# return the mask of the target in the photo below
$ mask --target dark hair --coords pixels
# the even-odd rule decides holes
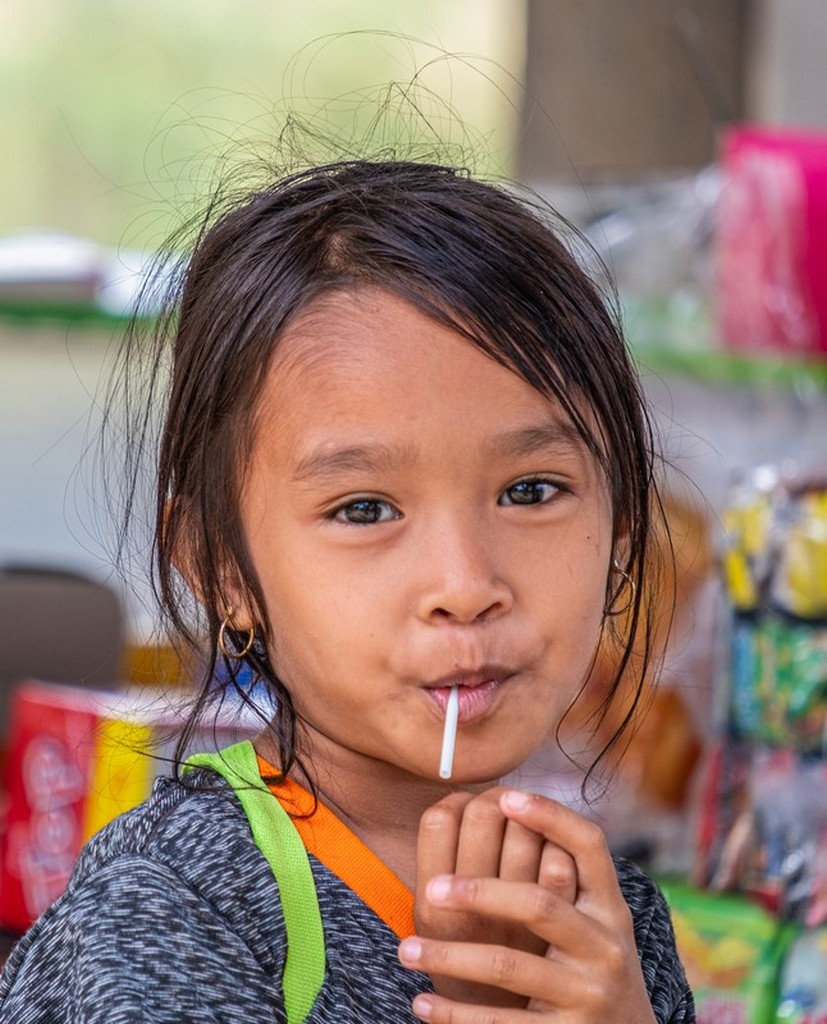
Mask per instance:
[[[653,649],[652,603],[645,600],[653,543],[654,456],[651,430],[639,384],[617,325],[598,289],[549,223],[550,212],[538,201],[447,166],[403,161],[343,161],[289,175],[208,217],[173,297],[174,310],[160,322],[156,340],[165,343],[173,330],[172,367],[158,457],[154,564],[156,592],[173,628],[191,644],[206,643],[203,685],[176,753],[181,756],[206,705],[216,668],[219,631],[228,605],[226,580],[241,586],[257,616],[256,641],[243,662],[272,689],[277,706],[272,724],[281,754],[280,771],[287,773],[298,757],[295,713],[288,690],[274,672],[267,657],[270,625],[240,520],[239,499],[258,397],[271,356],[287,326],[310,301],[326,292],[368,285],[392,291],[441,323],[452,327],[540,392],[559,402],[604,470],[611,490],[615,540],[624,536],[624,571],[635,585],[628,587],[623,638],[603,710],[607,709],[623,678],[634,673],[636,690],[622,724],[598,759],[617,742],[639,704]],[[204,611],[200,630],[193,625],[192,608],[174,564],[186,549]],[[623,576],[608,574],[606,609],[617,603]],[[240,688],[237,660],[223,658],[230,683]],[[155,370],[163,363],[162,348],[155,348]],[[247,633],[233,638],[242,648]]]

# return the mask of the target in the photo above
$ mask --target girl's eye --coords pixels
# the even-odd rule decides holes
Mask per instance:
[[[348,503],[335,510],[332,517],[336,521],[354,525],[370,525],[400,518],[400,512],[388,502],[375,499],[360,499]]]
[[[518,481],[506,489],[501,496],[498,503],[504,506],[541,504],[548,502],[560,492],[561,488],[548,480],[536,479]]]

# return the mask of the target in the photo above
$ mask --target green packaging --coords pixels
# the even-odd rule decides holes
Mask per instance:
[[[779,975],[784,950],[789,941],[789,928],[779,924],[778,920],[744,896],[700,891],[682,883],[660,883],[671,910],[678,950],[696,1001],[698,1024],[774,1024],[777,1001]]]

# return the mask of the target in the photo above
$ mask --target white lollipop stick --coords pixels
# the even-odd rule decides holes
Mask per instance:
[[[452,774],[459,709],[459,686],[452,686],[447,703],[439,772],[440,777],[444,779],[450,779]]]

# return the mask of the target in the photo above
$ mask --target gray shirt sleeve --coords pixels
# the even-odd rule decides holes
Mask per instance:
[[[248,946],[207,901],[166,866],[133,856],[116,860],[83,882],[68,901],[54,908],[15,953],[7,966],[7,990],[0,1012],[2,1024],[163,1024],[281,1024],[284,1020],[278,980],[269,975]]]
[[[618,858],[615,863],[622,891],[632,912],[636,942],[643,972],[652,1005],[659,1024],[694,1024],[696,1018],[694,1000],[677,952],[670,912],[660,889],[644,872],[628,861]]]

